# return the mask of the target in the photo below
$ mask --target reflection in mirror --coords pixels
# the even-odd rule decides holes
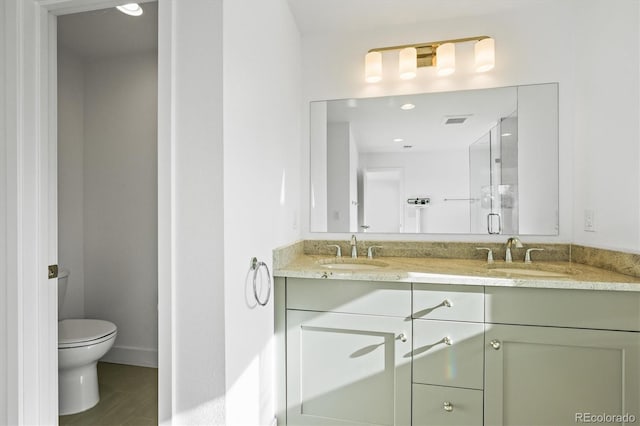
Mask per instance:
[[[535,85],[452,92],[313,102],[310,106],[310,205],[310,231],[317,232],[433,233],[558,235],[558,84]]]

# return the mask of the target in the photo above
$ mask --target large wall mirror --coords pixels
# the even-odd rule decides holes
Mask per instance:
[[[558,235],[558,84],[545,84],[451,92],[310,102],[310,231],[315,232],[429,233]]]

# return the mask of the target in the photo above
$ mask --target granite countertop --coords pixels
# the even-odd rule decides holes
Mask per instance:
[[[640,292],[640,278],[578,263],[541,261],[526,265],[522,261],[508,264],[497,260],[493,265],[480,260],[402,257],[377,257],[372,263],[381,267],[369,269],[366,265],[369,261],[365,258],[356,259],[362,269],[354,270],[329,269],[320,262],[342,262],[351,263],[352,259],[345,257],[338,259],[323,255],[298,255],[285,265],[274,270],[274,276],[285,277],[361,280],[368,281],[389,281],[423,283],[540,288],[603,290]],[[506,268],[510,271],[499,271]]]

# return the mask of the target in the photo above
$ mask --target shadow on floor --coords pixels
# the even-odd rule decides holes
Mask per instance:
[[[98,375],[100,394],[100,402],[92,408],[81,413],[59,417],[59,425],[90,426],[145,426],[158,424],[157,392],[157,369],[151,368],[100,362],[98,366]]]

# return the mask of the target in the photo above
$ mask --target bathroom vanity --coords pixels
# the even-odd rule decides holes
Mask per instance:
[[[276,271],[276,327],[278,366],[278,423],[284,425],[432,425],[573,424],[589,415],[610,415],[613,424],[622,424],[615,416],[629,415],[640,419],[640,279],[569,262],[544,262],[528,270],[517,264],[506,273],[493,270],[479,260],[380,258],[378,265],[369,270],[364,261],[353,270],[328,268],[321,262],[328,257],[304,255]]]

